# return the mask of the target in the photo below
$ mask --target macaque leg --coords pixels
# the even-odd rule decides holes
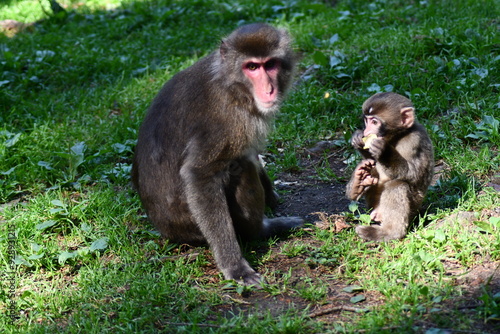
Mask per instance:
[[[265,198],[265,205],[271,209],[274,209],[279,204],[279,200],[280,198],[278,194],[274,189],[271,181],[264,168],[260,168],[259,173],[260,180],[264,190]]]
[[[293,228],[299,227],[303,225],[304,221],[301,217],[290,217],[268,218],[264,216],[263,227],[260,237],[265,238],[280,234],[285,232]],[[260,176],[265,195],[265,205],[271,209],[274,209],[278,204],[280,198],[278,194],[273,188],[272,184],[267,174],[263,168],[260,171]]]
[[[244,240],[249,240],[267,236],[273,233],[299,226],[303,223],[302,219],[293,217],[289,217],[276,219],[267,219],[264,214],[265,204],[265,190],[261,182],[261,176],[260,171],[253,161],[246,159],[240,159],[231,163],[230,170],[230,181],[226,191],[226,198],[235,234]],[[229,260],[231,251],[227,250],[216,258],[217,263],[226,278],[232,278],[241,283],[247,285],[260,285],[262,279],[260,275],[254,271],[243,257],[239,257],[235,262],[236,266],[227,267],[227,261]]]
[[[269,179],[265,173],[264,169],[257,168],[252,161],[246,160],[239,160],[238,162],[242,167],[242,173],[230,181],[230,189],[228,192],[228,203],[235,228],[237,234],[244,240],[270,237],[285,232],[290,229],[303,225],[303,219],[296,217],[267,218],[264,214],[265,205],[270,195],[275,196]]]
[[[265,205],[265,195],[264,188],[261,182],[261,176],[254,162],[247,159],[240,159],[231,163],[231,165],[239,165],[238,173],[231,173],[231,179],[226,194],[227,200],[232,221],[237,235],[244,240],[250,240],[258,238],[261,234],[263,229],[263,221]]]
[[[378,207],[375,210],[376,219],[380,221],[380,225],[360,226],[355,227],[357,233],[362,239],[373,241],[385,241],[403,238],[406,234],[411,216],[411,211],[410,200],[411,192],[407,183],[395,180],[385,184],[384,190],[381,195]]]

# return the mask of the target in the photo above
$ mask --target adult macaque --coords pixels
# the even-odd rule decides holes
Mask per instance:
[[[254,271],[243,257],[237,238],[247,239],[266,237],[302,225],[302,219],[294,217],[269,219],[264,216],[265,205],[274,206],[277,202],[277,196],[265,171],[258,160],[258,153],[263,146],[272,121],[291,82],[295,61],[288,32],[263,24],[251,24],[239,28],[222,41],[219,49],[178,74],[165,84],[153,102],[140,129],[133,164],[132,179],[149,218],[164,236],[174,242],[197,244],[208,243],[214,255],[216,263],[226,279],[232,279],[247,285],[258,284],[262,281],[260,275]]]
[[[364,195],[369,207],[373,209],[371,213],[371,219],[381,225],[357,226],[356,231],[359,236],[365,240],[384,241],[403,238],[406,234],[409,224],[414,217],[422,202],[433,177],[434,161],[432,144],[424,127],[417,122],[414,108],[410,100],[405,97],[395,93],[388,92],[375,94],[363,103],[362,107],[365,126],[364,131],[358,130],[354,133],[351,142],[364,158],[357,166],[346,189],[347,197],[353,200],[357,200]]]

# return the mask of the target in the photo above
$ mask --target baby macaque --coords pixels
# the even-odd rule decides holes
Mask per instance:
[[[347,197],[354,201],[364,196],[369,207],[373,209],[371,213],[371,220],[381,225],[373,224],[369,226],[357,226],[356,231],[359,236],[365,240],[384,241],[403,238],[406,234],[410,223],[420,207],[433,176],[434,164],[433,146],[425,128],[417,122],[413,105],[409,99],[396,93],[388,92],[375,94],[365,101],[362,107],[365,126],[364,131],[358,130],[354,133],[351,142],[364,158],[357,166],[346,189]]]

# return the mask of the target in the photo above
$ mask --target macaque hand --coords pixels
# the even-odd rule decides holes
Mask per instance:
[[[378,178],[372,175],[372,169],[375,168],[376,162],[371,159],[367,159],[362,161],[361,162],[358,166],[355,172],[359,177],[360,184],[365,187],[377,184],[378,182]]]
[[[362,139],[363,137],[363,131],[359,130],[356,130],[353,134],[351,139],[351,143],[354,148],[360,150],[358,149],[362,149],[364,147],[364,143]]]
[[[381,137],[380,137],[373,139],[369,148],[368,149],[369,152],[374,159],[378,161],[381,156],[386,145],[386,144],[385,140]]]
[[[367,159],[360,162],[356,168],[354,172],[354,182],[352,186],[355,197],[360,197],[367,189],[369,187],[378,183],[378,178],[372,175],[372,169],[375,168],[376,162],[371,159]]]

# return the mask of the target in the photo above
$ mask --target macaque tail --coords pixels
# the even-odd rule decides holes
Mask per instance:
[[[262,237],[266,238],[278,235],[287,232],[291,229],[300,227],[304,224],[304,220],[299,217],[280,217],[276,218],[264,218],[263,224]]]

